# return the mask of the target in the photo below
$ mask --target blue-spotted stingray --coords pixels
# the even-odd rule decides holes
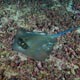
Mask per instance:
[[[29,57],[30,57],[36,60],[42,61],[46,59],[46,57],[47,59],[49,55],[52,50],[54,45],[56,44],[57,40],[57,38],[66,34],[66,33],[74,31],[76,28],[71,28],[67,30],[60,32],[56,34],[48,34],[40,32],[31,32],[26,30],[22,28],[20,28],[17,32],[14,38],[13,45],[12,44],[12,49],[18,52],[19,52],[23,53]]]

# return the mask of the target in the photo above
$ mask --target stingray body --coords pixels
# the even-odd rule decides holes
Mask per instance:
[[[13,45],[12,46],[13,50],[24,53],[26,55],[36,60],[38,60],[42,61],[46,59],[50,53],[52,51],[53,47],[57,41],[56,38],[60,36],[65,35],[65,34],[74,30],[75,30],[75,28],[71,28],[62,32],[60,32],[56,34],[52,34],[52,35],[44,33],[38,32],[31,32],[24,30],[26,29],[20,28],[14,38]]]

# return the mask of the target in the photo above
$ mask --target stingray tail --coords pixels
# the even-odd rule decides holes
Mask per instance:
[[[60,32],[59,32],[56,34],[52,34],[51,36],[52,38],[56,38],[67,34],[68,33],[73,31],[79,28],[80,28],[80,26],[77,27],[68,29],[64,31]]]

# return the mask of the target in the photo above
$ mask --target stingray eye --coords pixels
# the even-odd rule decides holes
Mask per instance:
[[[18,45],[24,49],[27,49],[29,47],[25,41],[21,38],[18,38]]]

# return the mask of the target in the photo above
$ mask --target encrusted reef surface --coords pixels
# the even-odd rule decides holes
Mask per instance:
[[[48,59],[45,59],[45,61],[40,61],[34,60],[29,57],[26,57],[23,53],[17,52],[12,50],[12,46],[14,38],[18,29],[21,28],[23,28],[29,31],[40,32],[44,32],[49,34],[53,34],[63,31],[72,27],[80,26],[80,0],[0,0],[0,80],[80,80],[80,28],[77,29],[79,30],[76,30],[64,36],[60,37],[57,38],[57,42],[53,48],[51,54]],[[37,53],[38,55],[38,52]]]

